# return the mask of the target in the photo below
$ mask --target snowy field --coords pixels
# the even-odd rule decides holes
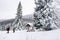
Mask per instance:
[[[0,40],[60,40],[60,29],[56,29],[58,30],[48,31],[44,31],[36,32],[32,32],[20,31],[16,31],[14,34],[11,30],[9,34],[5,31],[0,31]]]

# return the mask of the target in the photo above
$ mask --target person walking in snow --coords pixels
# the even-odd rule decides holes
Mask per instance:
[[[10,30],[10,27],[9,27],[6,29],[7,31],[8,34]]]
[[[15,31],[16,27],[13,28],[13,34]]]
[[[30,32],[30,25],[28,23],[26,26],[27,30],[27,32]]]

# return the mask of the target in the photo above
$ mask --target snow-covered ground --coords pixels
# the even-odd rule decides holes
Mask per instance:
[[[16,31],[14,34],[11,30],[9,34],[5,31],[0,31],[0,40],[60,40],[60,29],[56,29],[58,30],[46,31],[35,32],[31,32],[21,31]]]

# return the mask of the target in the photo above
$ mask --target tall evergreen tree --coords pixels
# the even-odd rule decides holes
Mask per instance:
[[[57,28],[56,20],[58,19],[56,15],[52,6],[51,7],[53,0],[35,0],[36,8],[35,7],[34,18],[34,25],[36,28],[37,29],[48,30],[52,30],[54,27],[54,29]]]
[[[20,1],[17,9],[17,12],[15,20],[13,23],[13,26],[17,28],[17,29],[21,29],[22,27],[22,8],[21,3]]]

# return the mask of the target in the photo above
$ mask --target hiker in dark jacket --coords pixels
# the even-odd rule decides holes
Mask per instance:
[[[9,27],[6,29],[7,31],[8,34],[10,30],[10,27]]]

